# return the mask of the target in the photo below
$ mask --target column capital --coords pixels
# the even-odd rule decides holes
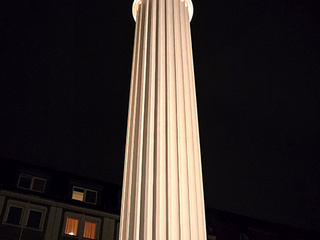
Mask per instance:
[[[136,21],[136,17],[137,11],[139,7],[139,5],[145,0],[134,0],[132,8],[132,12],[134,20]],[[180,0],[181,2],[185,2],[186,7],[188,7],[189,17],[190,22],[193,16],[193,4],[191,0]]]

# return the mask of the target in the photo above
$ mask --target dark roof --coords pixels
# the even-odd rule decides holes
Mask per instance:
[[[108,183],[95,179],[60,171],[31,164],[16,160],[0,158],[0,188],[9,190],[26,194],[36,195],[48,199],[61,202],[69,203],[74,205],[78,205],[83,207],[96,209],[116,214],[120,214],[121,186],[113,183]],[[17,188],[17,183],[20,173],[24,173],[47,179],[46,188],[45,193],[40,193]],[[98,198],[99,200],[97,205],[88,204],[78,201],[71,200],[71,190],[73,185],[80,186],[98,191],[100,194]]]

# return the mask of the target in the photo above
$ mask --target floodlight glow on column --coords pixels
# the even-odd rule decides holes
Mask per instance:
[[[201,162],[197,110],[190,27],[190,23],[193,13],[193,6],[191,0],[134,0],[132,11],[136,23],[128,120],[122,198],[119,240],[206,240],[206,231]]]

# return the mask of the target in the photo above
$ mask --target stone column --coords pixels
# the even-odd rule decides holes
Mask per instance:
[[[123,185],[120,230],[120,240],[206,240],[206,232],[199,136],[196,98],[190,28],[190,22],[193,12],[192,0],[135,0],[133,7],[133,13],[136,23],[128,120]]]

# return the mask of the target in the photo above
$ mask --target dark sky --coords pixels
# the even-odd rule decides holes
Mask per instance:
[[[320,15],[315,3],[307,0],[262,1],[246,0],[193,0],[195,12],[191,23],[194,54],[205,195],[207,206],[256,218],[320,231],[320,116],[319,110],[320,50]],[[0,102],[0,157],[16,159],[121,184],[122,180],[133,39],[135,23],[131,14],[132,0],[102,1],[29,1],[10,3],[1,2],[0,11],[0,53],[1,57]]]

